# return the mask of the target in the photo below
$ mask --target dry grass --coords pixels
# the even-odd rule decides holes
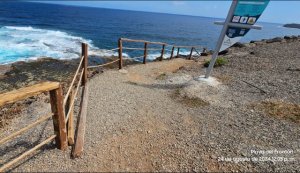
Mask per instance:
[[[232,81],[232,77],[227,75],[216,75],[217,78],[221,83],[226,84],[230,83]]]
[[[172,94],[171,97],[175,100],[182,104],[186,105],[188,107],[193,108],[207,106],[209,105],[209,103],[199,98],[190,98],[186,96],[182,96],[180,93],[181,88],[177,88]]]
[[[163,73],[159,75],[155,78],[158,80],[165,80],[167,78],[167,74],[165,73]]]
[[[22,104],[17,104],[13,105],[8,105],[0,108],[0,128],[2,128],[7,125],[9,124],[10,120],[16,117],[16,115],[20,114],[24,108],[24,105]]]
[[[300,105],[298,104],[289,103],[280,101],[264,101],[258,105],[260,106],[259,107],[267,114],[271,116],[278,117],[278,118],[287,119],[297,123],[300,123]]]

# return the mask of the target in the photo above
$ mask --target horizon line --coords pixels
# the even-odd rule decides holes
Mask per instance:
[[[194,15],[188,14],[181,14],[173,13],[159,12],[147,11],[135,10],[123,9],[113,8],[99,7],[87,6],[83,5],[65,4],[60,4],[50,3],[39,1],[34,1],[20,0],[21,2],[36,3],[41,4],[56,5],[61,6],[76,7],[89,8],[100,9],[117,10],[123,11],[138,12],[151,13],[158,14],[175,15],[183,16],[196,17],[210,18],[221,19],[225,20],[226,18],[207,16]],[[258,23],[263,23],[280,24],[291,24],[289,23],[279,23],[264,21],[258,21]]]

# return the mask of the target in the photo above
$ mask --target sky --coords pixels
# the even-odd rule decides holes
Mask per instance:
[[[155,12],[177,14],[200,16],[212,17],[219,18],[225,18],[228,12],[231,2],[232,1],[38,1],[38,2],[59,4],[68,5],[82,6],[95,7],[115,9],[119,9],[139,11]],[[271,1],[261,17],[260,21],[264,22],[281,23],[300,23],[300,1]]]

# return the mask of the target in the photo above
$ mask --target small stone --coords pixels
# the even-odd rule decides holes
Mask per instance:
[[[124,69],[120,69],[119,72],[123,74],[127,74],[128,72],[128,71]]]

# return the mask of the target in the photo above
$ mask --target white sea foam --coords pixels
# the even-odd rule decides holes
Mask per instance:
[[[80,42],[86,42],[93,49],[98,49],[92,45],[92,41],[83,38],[70,35],[64,32],[42,29],[38,29],[30,27],[21,27],[9,26],[5,26],[0,28],[0,64],[4,64],[11,63],[17,61],[35,59],[38,57],[51,57],[59,59],[68,59],[77,58],[80,53],[81,49]]]
[[[81,52],[81,43],[84,42],[89,45],[89,55],[96,56],[104,57],[113,56],[118,56],[118,52],[99,48],[93,45],[92,41],[81,37],[71,35],[65,32],[52,30],[34,28],[29,26],[28,27],[8,26],[0,27],[0,64],[5,64],[12,63],[18,61],[23,61],[34,60],[41,57],[50,57],[58,59],[69,59],[78,58]],[[146,59],[153,60],[160,56],[160,51],[154,52],[149,50],[148,55]],[[188,50],[181,49],[179,53],[183,55],[187,55],[190,53]],[[166,51],[163,58],[170,58],[170,51]],[[124,57],[130,58],[126,51],[122,53]],[[174,50],[174,55],[176,55],[178,51]]]

